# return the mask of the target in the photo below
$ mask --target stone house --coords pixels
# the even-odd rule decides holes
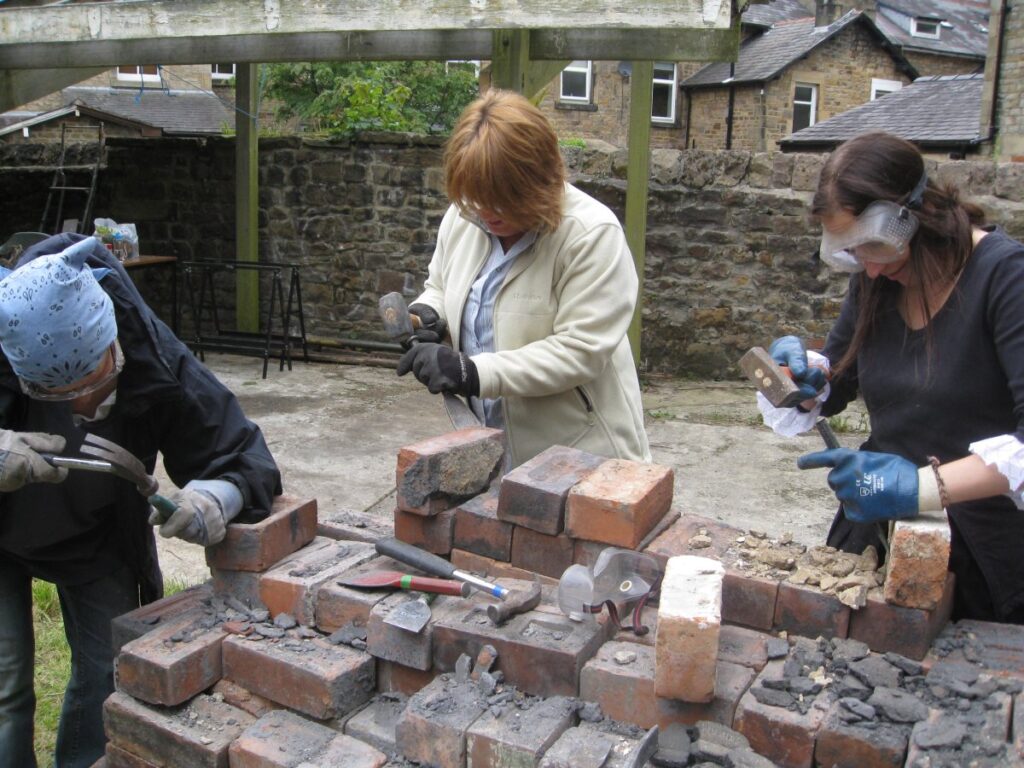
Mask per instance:
[[[866,3],[857,6],[871,15],[878,28],[923,76],[969,74],[984,71],[988,39],[989,9],[987,0],[875,0],[876,7],[873,13]]]

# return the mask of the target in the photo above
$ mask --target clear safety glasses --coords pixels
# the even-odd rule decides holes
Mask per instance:
[[[125,362],[123,353],[119,344],[116,339],[106,353],[112,357],[113,364],[107,373],[99,376],[95,379],[66,391],[62,389],[58,391],[44,387],[36,383],[19,378],[19,383],[24,394],[35,400],[56,402],[61,401],[71,401],[97,391],[119,375],[123,369]],[[84,376],[83,380],[89,380],[97,371]]]
[[[890,201],[876,201],[868,206],[855,220],[851,226],[838,234],[823,229],[820,250],[821,259],[835,269],[848,272],[863,271],[865,262],[890,263],[898,261],[906,256],[907,249],[918,228],[918,219],[909,208]]]

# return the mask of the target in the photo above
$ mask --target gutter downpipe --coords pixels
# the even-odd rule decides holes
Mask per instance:
[[[735,68],[735,63],[730,61],[730,81],[728,101],[726,127],[727,127],[726,136],[726,144],[725,149],[732,150],[732,141],[734,114],[735,87],[731,82],[734,76]]]
[[[996,115],[998,107],[999,80],[1001,72],[1005,38],[1006,15],[1010,9],[1007,6],[1007,0],[993,0],[992,5],[998,4],[998,29],[994,37],[995,51],[990,51],[992,62],[993,75],[991,79],[991,90],[988,114],[980,116],[984,122],[980,126],[979,142],[995,142],[997,133],[996,124]],[[986,97],[983,93],[982,104],[984,105]],[[992,32],[990,28],[990,37]]]

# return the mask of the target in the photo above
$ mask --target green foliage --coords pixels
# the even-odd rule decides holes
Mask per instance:
[[[559,139],[559,145],[563,147],[573,147],[582,149],[586,148],[586,143],[584,139],[577,137],[567,137],[569,138]]]
[[[442,62],[316,62],[308,63],[268,65],[266,95],[280,103],[276,116],[283,119],[298,118],[315,131],[341,137],[350,137],[362,131],[394,131],[428,133],[448,133],[462,110],[477,94],[477,79],[472,67],[453,65],[447,66]]]

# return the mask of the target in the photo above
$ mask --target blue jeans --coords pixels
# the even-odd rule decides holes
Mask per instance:
[[[102,703],[113,691],[113,655],[110,624],[112,619],[139,606],[137,581],[130,568],[124,567],[114,573],[84,585],[57,585],[66,635],[71,651],[71,676],[65,691],[56,745],[55,768],[90,768],[104,753],[106,740],[102,718]],[[32,619],[31,577],[23,567],[0,557],[0,768],[33,768],[37,765],[33,748],[35,697],[33,682],[34,662],[34,629]]]

